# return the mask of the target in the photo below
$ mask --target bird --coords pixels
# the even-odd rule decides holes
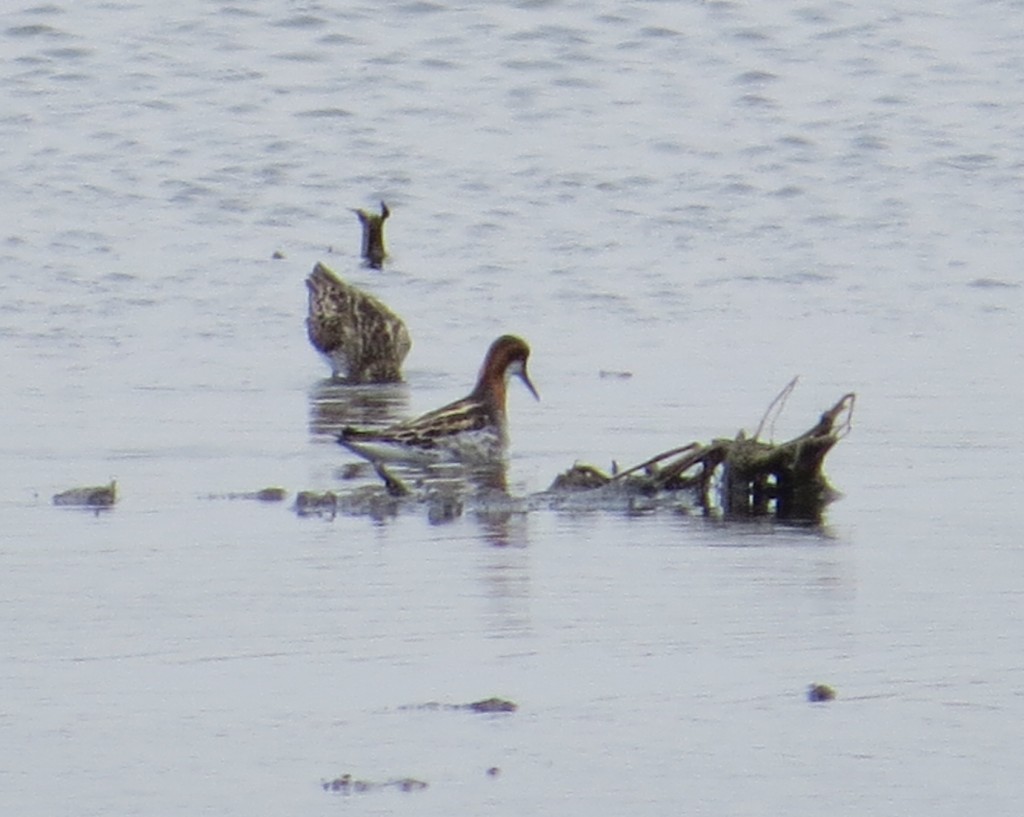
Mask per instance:
[[[321,263],[317,263],[306,280],[309,296],[307,331],[310,342],[325,358],[331,368],[333,377],[352,384],[401,382],[401,365],[412,345],[405,323],[379,300],[346,282]]]
[[[519,377],[536,400],[540,399],[525,367],[531,350],[523,339],[512,335],[502,335],[493,342],[487,351],[474,388],[468,396],[419,417],[376,430],[345,427],[337,439],[340,444],[372,463],[403,462],[409,464],[426,464],[449,461],[469,463],[488,463],[503,459],[507,440],[506,400],[507,382],[511,376]]]
[[[363,233],[361,254],[371,268],[380,269],[387,255],[384,242],[383,229],[384,222],[390,215],[390,211],[385,203],[380,201],[381,211],[380,215],[360,209],[352,209],[359,219],[362,226]]]

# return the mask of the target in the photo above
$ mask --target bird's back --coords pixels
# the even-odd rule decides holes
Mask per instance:
[[[343,281],[319,262],[307,280],[309,290],[308,335],[313,346],[330,360],[336,374],[342,374],[352,382],[393,382],[401,379],[401,365],[411,347],[411,340],[403,321],[378,299]]]

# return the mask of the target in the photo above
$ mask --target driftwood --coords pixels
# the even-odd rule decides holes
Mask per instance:
[[[795,386],[795,378],[772,402],[753,437],[749,439],[742,430],[734,439],[716,439],[708,444],[692,443],[663,452],[623,471],[615,470],[609,475],[590,465],[576,465],[558,477],[552,485],[552,491],[586,491],[619,487],[630,493],[651,496],[685,491],[693,494],[704,511],[720,510],[728,516],[755,516],[772,514],[782,519],[818,519],[823,509],[836,495],[823,473],[824,459],[833,446],[849,432],[855,400],[854,393],[848,393],[822,415],[812,428],[787,442],[775,444],[758,439],[767,422],[776,415]]]
[[[116,481],[112,480],[108,485],[80,487],[67,490],[53,496],[52,500],[54,505],[63,506],[74,506],[94,508],[110,508],[117,502],[117,488]]]
[[[419,791],[428,787],[428,783],[419,779],[408,777],[391,779],[384,781],[372,781],[357,779],[347,773],[329,781],[322,781],[321,785],[324,791],[346,794],[353,793],[359,793],[388,788],[392,788],[405,792]]]

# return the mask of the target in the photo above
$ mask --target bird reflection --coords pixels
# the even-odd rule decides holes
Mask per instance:
[[[530,612],[530,602],[532,593],[530,561],[527,550],[519,548],[507,549],[493,549],[477,561],[477,580],[485,603],[480,612],[483,625],[490,636],[498,638],[528,637],[532,634],[533,628]],[[519,515],[524,520],[526,515]]]
[[[508,503],[506,466],[502,461],[481,465],[470,465],[463,463],[437,463],[428,465],[398,464],[387,466],[387,473],[401,480],[403,484],[417,491],[424,499],[427,508],[429,521],[433,524],[442,524],[461,517],[465,508],[470,507],[476,516],[481,508],[504,508]]]
[[[528,541],[527,530],[527,514],[525,510],[479,507],[474,510],[473,516],[481,531],[484,539],[488,544],[498,547],[525,547]]]
[[[342,384],[332,378],[317,382],[310,392],[310,434],[338,436],[343,427],[350,425],[386,426],[394,423],[408,414],[408,388],[402,383],[355,386]]]
[[[526,547],[528,539],[528,508],[525,499],[512,497],[508,492],[506,467],[503,462],[491,464],[487,467],[471,467],[461,464],[433,465],[419,471],[419,485],[425,490],[428,519],[432,525],[440,525],[465,516],[476,524],[483,541],[495,547]]]

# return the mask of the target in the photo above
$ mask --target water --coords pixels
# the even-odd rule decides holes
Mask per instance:
[[[1019,239],[1024,227],[1021,103],[1024,10],[1019,3],[573,3],[237,4],[184,1],[157,9],[141,4],[27,4],[2,11],[0,78],[0,340],[2,344],[0,729],[0,806],[18,814],[456,813],[645,814],[1014,814],[1022,794],[1016,760],[1022,711],[1020,498],[1022,309]],[[516,496],[540,490],[574,461],[632,463],[671,446],[755,428],[766,405],[795,373],[803,378],[774,432],[778,440],[803,431],[846,390],[859,394],[852,433],[827,459],[831,479],[844,494],[818,530],[605,512],[468,515],[437,526],[424,515],[298,519],[285,508],[216,497],[266,486],[338,490],[345,456],[327,436],[338,397],[304,335],[304,276],[318,259],[374,292],[407,319],[414,341],[405,385],[359,403],[355,411],[406,416],[465,394],[490,339],[507,330],[528,338],[541,404],[512,389],[509,485]],[[356,206],[373,207],[388,201],[391,262],[382,275],[359,266]],[[117,477],[123,500],[100,516],[50,506],[53,492]],[[424,792],[324,793],[319,783],[346,772],[371,781],[412,775],[431,784]],[[511,717],[414,708],[427,702],[462,703],[494,695],[520,703]],[[838,701],[812,707],[802,696],[812,680],[834,684]]]

